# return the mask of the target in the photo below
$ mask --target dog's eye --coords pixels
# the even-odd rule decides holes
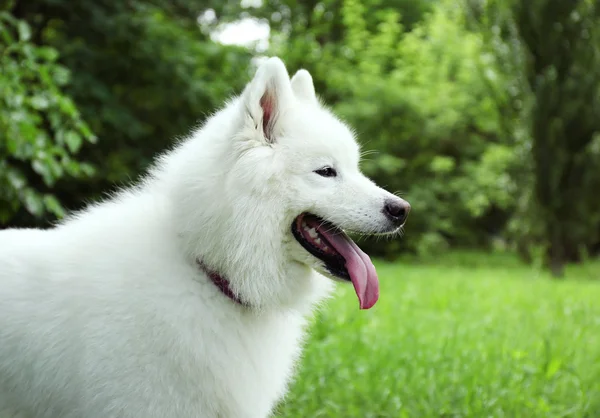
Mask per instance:
[[[325,177],[336,177],[337,175],[337,173],[335,169],[331,167],[324,167],[322,168],[314,171],[314,172],[319,175]]]

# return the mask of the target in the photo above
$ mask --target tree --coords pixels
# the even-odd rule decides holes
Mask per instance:
[[[18,0],[9,5],[10,14],[31,27],[31,43],[38,47],[52,48],[59,53],[53,59],[72,74],[70,83],[64,86],[64,93],[73,100],[77,112],[98,139],[97,144],[88,146],[84,141],[78,155],[96,168],[84,182],[62,178],[50,187],[44,184],[36,184],[43,195],[52,192],[67,209],[78,209],[86,202],[97,199],[106,191],[135,179],[148,165],[156,154],[166,148],[177,138],[185,135],[228,96],[240,90],[247,79],[251,53],[243,49],[216,44],[200,28],[196,19],[208,4],[203,1],[134,0],[125,2],[50,0]],[[12,225],[46,225],[47,219],[37,217],[26,211],[18,211],[9,220]],[[48,130],[48,135],[58,141],[54,132]]]
[[[545,248],[545,259],[555,276],[562,276],[565,262],[579,260],[582,254],[599,241],[600,227],[600,197],[597,192],[600,185],[600,95],[600,8],[594,0],[533,0],[528,2],[516,2],[514,6],[515,24],[527,56],[526,75],[528,85],[534,96],[534,102],[531,111],[531,154],[533,170],[532,211],[535,215],[538,238]]]

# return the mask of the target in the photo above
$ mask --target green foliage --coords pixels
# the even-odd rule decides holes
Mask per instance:
[[[0,12],[0,67],[2,71],[0,78],[0,191],[0,223],[5,223],[24,208],[32,217],[43,218],[49,215],[59,217],[64,214],[64,208],[52,189],[66,176],[79,177],[90,176],[93,172],[92,166],[79,161],[76,156],[85,142],[95,142],[95,136],[82,118],[72,99],[64,91],[70,77],[70,71],[57,62],[59,53],[53,48],[35,45],[31,39],[32,33],[29,24],[4,12]]]
[[[57,136],[57,132],[46,130],[52,140],[81,148],[78,155],[97,168],[85,181],[63,181],[53,185],[52,192],[62,204],[71,210],[80,208],[88,201],[99,199],[104,193],[133,180],[150,164],[155,155],[169,147],[176,138],[186,135],[230,95],[239,91],[247,80],[251,53],[243,49],[219,45],[211,41],[198,25],[196,19],[206,2],[137,0],[127,2],[65,1],[32,0],[27,2],[17,2],[11,13],[30,23],[35,46],[47,51],[57,51],[60,58],[60,75],[69,69],[70,83],[63,88],[76,105],[76,113],[86,120],[99,141],[96,145],[80,144],[72,134]],[[10,218],[11,224],[30,225],[35,222],[26,215]]]
[[[290,40],[298,38],[300,43],[305,39],[310,38],[315,39],[321,45],[339,42],[343,37],[347,27],[342,19],[343,1],[335,0],[260,0],[260,7],[249,8],[244,6],[245,1],[229,0],[227,1],[212,1],[207,7],[216,11],[219,23],[235,21],[236,19],[251,16],[259,19],[268,20],[271,29],[277,33],[288,35]],[[378,25],[381,18],[391,10],[402,10],[401,14],[397,16],[401,24],[407,28],[411,28],[422,19],[423,14],[430,9],[438,0],[369,0],[359,3],[370,12],[365,15],[365,24],[370,28],[374,28]]]
[[[457,241],[464,245],[480,244],[488,239],[479,228],[482,222],[491,234],[502,228],[493,224],[515,206],[515,182],[508,174],[508,169],[514,161],[513,139],[502,134],[500,107],[488,91],[493,87],[502,96],[504,77],[500,72],[495,57],[486,52],[480,35],[467,31],[462,10],[452,2],[441,2],[408,32],[402,27],[399,12],[386,9],[372,29],[367,19],[368,4],[353,0],[344,0],[341,9],[345,36],[334,45],[322,45],[306,36],[304,47],[298,40],[282,41],[275,50],[289,61],[312,69],[318,83],[324,84],[328,97],[336,102],[335,109],[356,128],[368,154],[364,164],[365,171],[376,181],[393,191],[399,191],[412,202],[413,213],[407,227],[408,245],[421,253],[437,251]],[[384,251],[394,257],[400,249],[400,241],[368,243],[371,249]]]
[[[600,409],[600,324],[597,319],[600,315],[600,287],[589,278],[597,278],[599,264],[566,269],[570,282],[553,282],[548,275],[523,266],[514,258],[503,255],[487,256],[465,253],[446,256],[423,264],[405,261],[400,264],[377,263],[381,284],[381,300],[370,311],[359,311],[352,286],[340,286],[337,295],[318,316],[310,329],[311,335],[299,367],[299,373],[276,417],[545,417],[595,417]]]

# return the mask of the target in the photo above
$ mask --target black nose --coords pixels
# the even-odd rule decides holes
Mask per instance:
[[[407,218],[411,208],[410,204],[402,199],[398,198],[399,199],[389,199],[384,202],[384,207],[383,211],[386,217],[392,221],[396,225],[400,226],[404,224]]]

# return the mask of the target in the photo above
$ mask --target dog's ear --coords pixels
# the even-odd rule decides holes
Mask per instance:
[[[291,81],[292,88],[296,96],[300,98],[313,101],[317,101],[317,99],[314,87],[313,80],[309,72],[304,69],[299,69],[292,78]]]
[[[246,107],[255,124],[256,128],[261,130],[267,143],[274,143],[278,132],[278,120],[283,110],[289,106],[294,100],[293,93],[288,73],[284,64],[279,58],[273,57],[268,59],[260,65],[253,79],[249,84],[244,94]]]

